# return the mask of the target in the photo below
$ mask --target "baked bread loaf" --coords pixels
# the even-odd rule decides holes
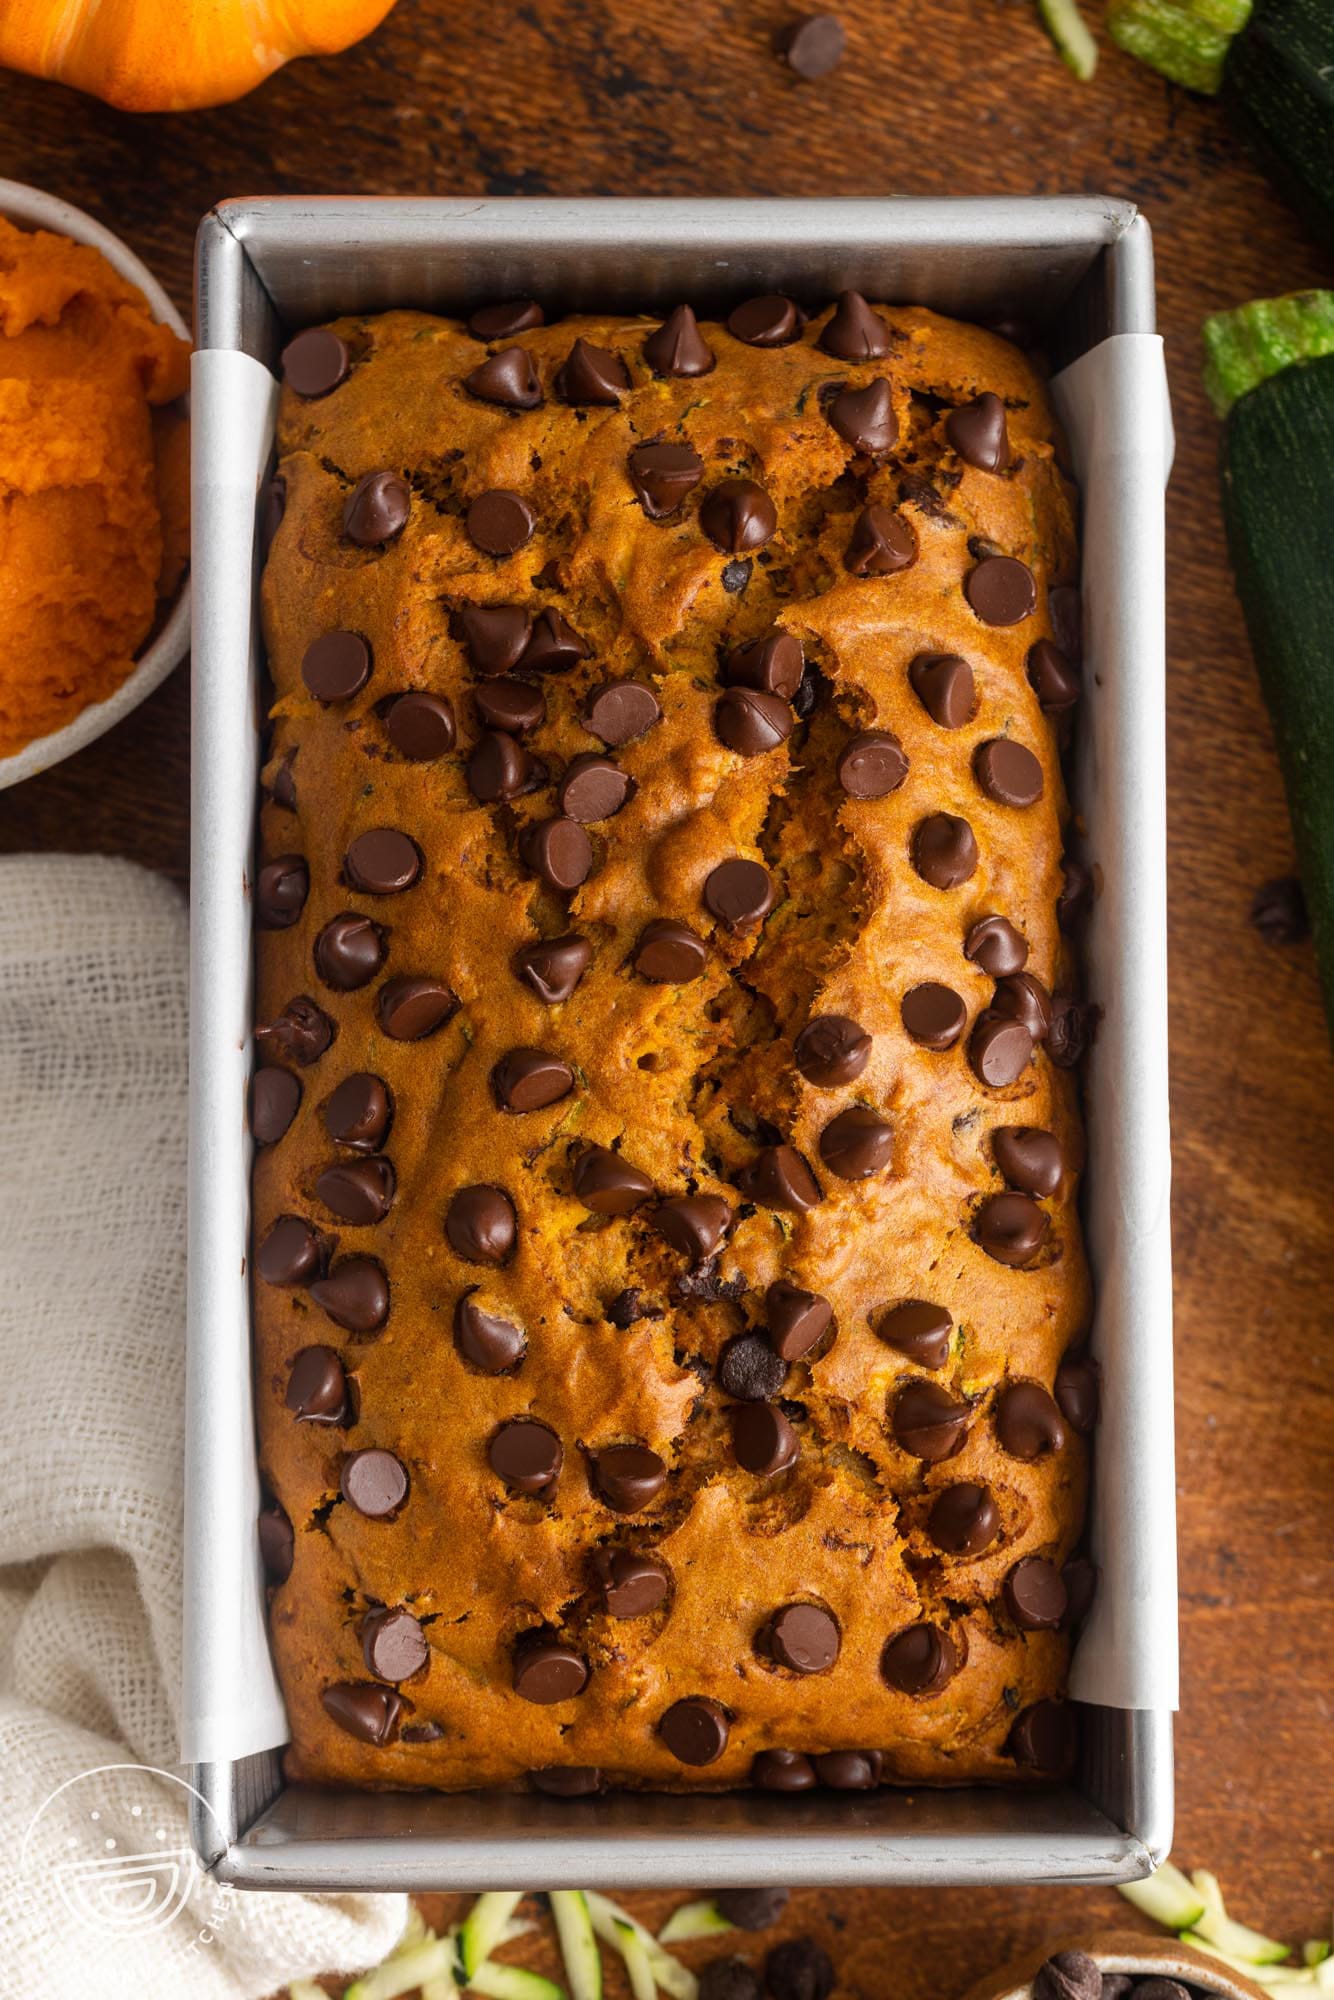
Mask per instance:
[[[1097,1374],[1082,1350],[1090,1303],[1075,1200],[1082,1157],[1071,1072],[1085,1024],[1059,919],[1082,891],[1064,865],[1060,740],[1078,692],[1073,497],[1040,380],[1014,346],[977,328],[847,295],[808,320],[788,299],[744,301],[725,324],[601,315],[546,323],[533,305],[488,307],[466,323],[400,311],[303,333],[286,351],[262,618],[275,695],[260,828],[254,1138],[256,1380],[274,1647],[291,1723],[293,1777],[389,1787],[852,1787],[1049,1777],[1069,1767],[1068,1633],[1092,1574],[1077,1558]]]

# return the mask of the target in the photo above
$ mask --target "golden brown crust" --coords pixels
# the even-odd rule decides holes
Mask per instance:
[[[656,381],[641,358],[649,320],[568,320],[520,335],[546,390],[542,406],[520,413],[479,402],[460,385],[487,350],[456,323],[403,312],[336,325],[354,359],[346,382],[318,401],[283,393],[278,442],[287,502],[264,578],[264,626],[276,696],[268,781],[292,755],[296,815],[265,797],[260,856],[304,855],[310,896],[293,926],[259,934],[258,1017],[309,994],[337,1026],[332,1048],[299,1073],[304,1101],[289,1132],[256,1158],[256,1242],[287,1212],[385,1266],[392,1306],[378,1337],[342,1333],[303,1290],[255,1283],[258,1412],[264,1477],[295,1525],[295,1569],[273,1593],[272,1632],[293,1730],[292,1774],[332,1782],[451,1788],[513,1782],[538,1766],[599,1765],[617,1781],[660,1787],[744,1784],[759,1749],[881,1748],[889,1777],[916,1783],[1015,1778],[1005,1744],[1015,1713],[1063,1688],[1066,1636],[1015,1629],[1000,1588],[1021,1555],[1068,1558],[1082,1526],[1086,1460],[1079,1436],[1030,1463],[1003,1451],[993,1422],[997,1385],[1021,1377],[1046,1386],[1088,1320],[1088,1287],[1075,1206],[1081,1145],[1071,1079],[1041,1049],[1015,1085],[984,1088],[961,1040],[941,1054],[911,1042],[899,1016],[904,993],[930,979],[962,995],[971,1029],[995,985],[961,950],[976,917],[1002,912],[1029,941],[1028,969],[1051,991],[1067,977],[1056,918],[1065,805],[1055,740],[1025,675],[1027,649],[1052,630],[1046,589],[1076,576],[1071,507],[1040,382],[1007,342],[919,310],[884,309],[895,339],[888,358],[851,367],[819,351],[820,316],[794,345],[763,351],[705,325],[718,366],[704,378]],[[459,605],[555,605],[589,644],[589,660],[541,680],[548,716],[529,740],[549,782],[506,805],[478,804],[466,785],[477,677],[455,632]],[[588,688],[622,675],[652,682],[664,719],[611,755],[637,786],[622,812],[591,827],[595,872],[570,899],[539,887],[517,856],[520,828],[554,811],[552,779],[596,742],[579,720]],[[766,1482],[734,1461],[725,1396],[709,1378],[724,1339],[762,1321],[765,1287],[780,1276],[831,1300],[836,1332],[786,1377],[801,1449],[795,1469]],[[586,1141],[620,1149],[662,1196],[720,1193],[738,1215],[715,1272],[743,1296],[683,1300],[684,1260],[638,1214],[592,1217],[571,1189],[571,1160]],[[743,759],[714,733],[722,655],[779,623],[823,678],[815,713],[775,750]],[[431,1662],[401,1693],[438,1741],[373,1747],[336,1726],[319,1699],[329,1682],[368,1680],[358,1624],[376,1600],[424,1618]],[[337,1222],[313,1191],[335,1154],[320,1112],[337,1082],[357,1070],[379,1074],[393,1094],[394,1205],[369,1228]],[[981,1199],[1002,1189],[988,1135],[1009,1123],[1052,1130],[1067,1162],[1046,1245],[1030,1269],[997,1263],[970,1234]],[[700,503],[720,478],[754,477],[775,501],[779,529],[736,591],[699,523]],[[885,1413],[905,1381],[925,1377],[974,1402],[959,1455],[930,1465],[899,1448]],[[452,1193],[479,1181],[504,1187],[519,1217],[517,1254],[500,1270],[463,1262],[442,1228]],[[754,1641],[773,1610],[796,1599],[824,1603],[842,1628],[837,1665],[804,1679],[760,1657]],[[664,1610],[619,1622],[602,1612],[590,1552],[609,1541],[659,1552],[675,1579]],[[334,1347],[355,1379],[361,1413],[348,1429],[295,1422],[283,1399],[293,1355],[314,1342]],[[533,1414],[564,1441],[555,1499],[509,1496],[485,1457],[498,1423]],[[817,1090],[793,1066],[793,1039],[810,1015],[850,1014],[874,1037],[870,1064],[854,1084]],[[333,992],[311,962],[317,931],[344,909],[367,914],[388,931],[384,973],[359,992]],[[884,1641],[923,1618],[947,1628],[966,1661],[938,1695],[893,1693],[877,1671]],[[549,1624],[589,1660],[587,1691],[549,1708],[512,1691],[512,1640]],[[981,624],[961,589],[978,536],[1033,569],[1037,612],[1008,629]],[[803,1215],[746,1205],[736,1183],[771,1126],[814,1167],[824,1199]],[[876,465],[855,456],[826,418],[822,385],[891,381],[900,444]],[[626,473],[629,449],[656,437],[690,441],[706,470],[677,514],[647,519]],[[734,854],[765,861],[776,901],[758,936],[732,937],[714,924],[700,898],[709,870]],[[670,1467],[664,1490],[641,1514],[613,1515],[590,1486],[587,1453],[628,1440],[648,1444]],[[437,762],[409,763],[392,749],[376,704],[411,687],[450,698],[460,742]],[[820,1131],[850,1103],[876,1106],[894,1126],[889,1172],[850,1183],[821,1166]],[[1002,1526],[981,1556],[942,1558],[924,1529],[932,1496],[963,1479],[990,1486]],[[411,478],[411,514],[398,541],[369,552],[343,537],[342,505],[358,477],[387,467]],[[440,976],[462,1004],[429,1040],[391,1041],[375,1016],[380,979],[405,972]],[[575,1091],[545,1111],[498,1111],[489,1072],[512,1046],[544,1047],[574,1065]],[[475,1285],[478,1305],[523,1327],[528,1354],[516,1374],[488,1377],[461,1361],[450,1333],[457,1299]],[[418,886],[383,898],[347,886],[342,857],[356,833],[401,828],[425,857]],[[368,1520],[335,1496],[347,1451],[388,1447],[409,1467],[410,1500],[394,1522]],[[939,1303],[957,1327],[948,1365],[927,1375],[872,1331],[883,1308],[912,1297]],[[1006,401],[1012,464],[1000,475],[966,466],[944,439],[943,414],[989,389]],[[572,930],[589,939],[594,958],[571,1000],[547,1008],[512,973],[516,948]],[[302,683],[306,646],[338,627],[366,636],[375,671],[351,701],[322,706]],[[676,917],[709,940],[706,972],[686,985],[648,984],[627,963],[645,923]],[[634,386],[617,407],[572,411],[551,384],[577,335],[623,357]],[[919,543],[911,568],[862,580],[843,566],[854,519],[867,503],[902,511]],[[874,727],[897,736],[910,768],[897,792],[859,803],[840,789],[834,763],[849,734]],[[921,651],[964,654],[979,692],[972,721],[942,730],[912,692],[905,669]],[[931,888],[909,860],[914,827],[942,810],[968,819],[980,859],[961,888]],[[538,517],[534,539],[508,560],[479,555],[463,527],[466,503],[490,487],[520,490]],[[671,1702],[713,1696],[732,1716],[726,1752],[702,1771],[678,1763],[656,1731]],[[1041,760],[1044,796],[1021,810],[985,797],[971,763],[978,744],[1008,733]],[[619,1329],[606,1308],[630,1286],[654,1315]]]

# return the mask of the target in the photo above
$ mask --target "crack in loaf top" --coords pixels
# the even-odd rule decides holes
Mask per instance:
[[[275,697],[260,830],[255,1315],[272,1625],[300,1777],[389,1785],[853,1785],[1049,1775],[1069,1760],[1068,1628],[1087,1582],[1075,1555],[1096,1376],[1081,1351],[1089,1300],[1074,1203],[1082,1152],[1069,1071],[1086,1024],[1058,920],[1065,808],[1057,741],[1078,691],[1073,502],[1040,382],[1017,349],[977,329],[848,296],[809,319],[788,299],[744,301],[726,323],[608,317],[544,321],[529,303],[489,307],[466,325],[406,312],[339,322],[289,348],[262,604]]]

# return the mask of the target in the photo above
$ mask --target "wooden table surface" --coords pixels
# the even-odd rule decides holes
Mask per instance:
[[[839,71],[820,83],[798,83],[770,51],[783,0],[710,0],[642,6],[627,0],[519,0],[512,7],[402,0],[384,27],[344,58],[292,66],[243,103],[193,117],[133,118],[27,78],[0,81],[0,172],[73,199],[123,234],[187,307],[195,221],[219,197],[270,192],[801,194],[1096,191],[1139,201],[1153,224],[1179,446],[1169,502],[1169,861],[1183,1675],[1176,1858],[1217,1870],[1239,1913],[1295,1938],[1325,1930],[1334,1875],[1331,1746],[1331,1305],[1334,1294],[1334,1081],[1309,946],[1265,946],[1246,922],[1254,886],[1291,868],[1291,842],[1274,755],[1224,557],[1215,481],[1216,430],[1199,387],[1201,317],[1229,302],[1331,280],[1328,263],[1233,141],[1216,107],[1174,91],[1106,46],[1096,81],[1079,87],[1043,40],[1027,0],[870,0],[844,11],[851,47]],[[0,797],[0,851],[43,847],[121,852],[182,879],[187,855],[188,685],[181,671],[147,705],[84,755]],[[848,1990],[931,1997],[956,1994],[996,1960],[1055,1931],[1117,1919],[1126,1907],[1109,1892],[985,1890],[801,1897],[799,1923],[837,1921]]]

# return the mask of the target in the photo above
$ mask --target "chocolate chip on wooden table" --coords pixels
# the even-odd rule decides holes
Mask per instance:
[[[473,703],[478,718],[484,728],[516,737],[521,736],[540,726],[546,717],[546,701],[541,689],[526,681],[502,674],[485,681],[473,691]]]
[[[574,1192],[584,1206],[596,1213],[611,1215],[629,1215],[653,1196],[654,1188],[650,1178],[609,1147],[590,1145],[575,1160],[572,1173]]]
[[[1037,1556],[1027,1556],[1016,1563],[1006,1577],[1004,1585],[1005,1606],[1012,1620],[1022,1630],[1058,1629],[1065,1617],[1067,1606],[1066,1588],[1059,1570],[1051,1563]]]
[[[757,929],[773,906],[773,886],[768,871],[758,862],[738,857],[722,862],[711,871],[704,884],[703,900],[710,913],[731,932],[744,936]]]
[[[725,746],[748,758],[766,753],[781,746],[791,734],[793,723],[792,710],[780,697],[738,685],[727,689],[717,702],[714,712],[714,725],[718,736]]]
[[[867,456],[879,456],[889,451],[898,439],[898,425],[890,382],[882,378],[873,380],[860,388],[848,387],[839,392],[825,405],[825,414],[832,428],[855,451]]]
[[[296,335],[283,349],[281,361],[284,384],[304,399],[322,398],[341,384],[349,372],[350,356],[346,345],[340,337],[327,328],[310,328]]]
[[[878,577],[897,573],[910,567],[917,560],[918,546],[915,531],[905,516],[877,504],[863,509],[857,517],[844,556],[845,567],[852,575],[860,577]]]
[[[777,513],[773,501],[763,487],[750,478],[728,478],[709,490],[700,508],[699,523],[704,536],[721,552],[736,555],[749,554],[765,546],[777,530]]]
[[[299,1065],[307,1066],[318,1060],[331,1045],[335,1033],[333,1021],[307,996],[301,995],[293,998],[272,1022],[255,1024],[254,1035],[256,1041],[270,1042],[276,1050],[288,1056]]]
[[[267,1577],[271,1583],[280,1584],[286,1581],[291,1572],[294,1558],[294,1535],[290,1519],[279,1503],[271,1498],[262,1505],[257,1521],[258,1535],[262,1560]]]
[[[363,1256],[348,1256],[333,1265],[327,1276],[315,1279],[309,1287],[311,1298],[335,1324],[352,1333],[364,1336],[378,1331],[386,1322],[390,1306],[390,1289],[383,1267],[374,1259]]]
[[[1054,1134],[1033,1126],[998,1127],[992,1134],[992,1151],[997,1167],[1012,1188],[1037,1198],[1049,1198],[1059,1190],[1063,1171],[1063,1162],[1060,1144]]]
[[[811,1675],[827,1671],[838,1659],[841,1643],[839,1624],[832,1614],[820,1606],[807,1603],[791,1603],[774,1613],[762,1635],[766,1649],[778,1664],[798,1674]]]
[[[873,311],[859,291],[847,290],[840,294],[835,311],[823,330],[818,343],[823,351],[847,362],[860,362],[882,358],[889,353],[891,346],[890,331],[885,321]]]
[[[481,306],[470,315],[467,322],[468,330],[476,339],[489,343],[512,338],[517,334],[540,327],[546,322],[542,306],[527,298]]]
[[[814,1773],[819,1784],[838,1791],[861,1791],[874,1789],[880,1781],[883,1766],[879,1751],[834,1751],[813,1758]]]
[[[503,1423],[492,1436],[487,1449],[488,1460],[492,1469],[511,1490],[527,1494],[540,1493],[559,1477],[563,1461],[563,1450],[560,1440],[545,1424],[529,1419],[516,1418]]]
[[[402,477],[386,469],[366,474],[359,480],[346,501],[343,512],[343,531],[347,538],[359,546],[369,548],[382,546],[393,541],[400,535],[408,520],[411,501],[410,487]]]
[[[842,748],[837,759],[836,772],[841,787],[853,799],[864,801],[876,800],[892,794],[902,785],[908,773],[908,759],[897,738],[888,731],[872,730],[853,735]]]
[[[931,886],[944,891],[959,887],[972,876],[977,866],[978,852],[975,838],[968,822],[957,816],[942,812],[928,816],[919,823],[912,837],[912,860],[917,873]]]
[[[400,755],[414,762],[434,761],[453,748],[456,738],[456,727],[453,707],[447,697],[422,690],[413,690],[399,696],[385,714],[384,725],[389,740]]]
[[[1298,878],[1291,876],[1266,881],[1256,891],[1250,907],[1250,922],[1267,944],[1290,945],[1303,942],[1310,935],[1310,925],[1302,884]]]
[[[1023,1268],[1032,1262],[1044,1245],[1050,1229],[1050,1218],[1029,1196],[1014,1191],[989,1197],[979,1209],[974,1226],[977,1243],[994,1260],[1013,1268]]]
[[[286,1406],[297,1421],[335,1426],[346,1422],[350,1409],[348,1380],[340,1357],[333,1349],[323,1345],[314,1345],[303,1349],[296,1355],[289,1375],[285,1396]]]
[[[522,1330],[509,1321],[484,1311],[470,1294],[466,1294],[456,1303],[453,1328],[454,1345],[461,1358],[486,1375],[500,1375],[513,1371],[525,1357],[526,1340]]]
[[[412,887],[420,876],[423,864],[421,851],[409,836],[395,828],[377,828],[358,834],[349,845],[344,858],[344,872],[348,883],[365,893],[382,896],[400,893]]]
[[[477,399],[508,409],[525,410],[539,406],[543,400],[541,386],[531,355],[521,345],[512,345],[494,353],[462,379],[464,388]]]
[[[487,606],[463,605],[459,612],[459,622],[465,647],[474,668],[484,674],[500,674],[509,672],[517,666],[530,641],[533,627],[531,614],[521,606],[500,604]]]
[[[812,14],[798,17],[779,30],[775,38],[776,49],[797,77],[807,81],[817,80],[832,72],[841,60],[846,48],[846,35],[841,21],[833,14]]]
[[[584,704],[583,719],[587,729],[609,747],[619,747],[642,736],[661,720],[662,710],[654,690],[645,683],[629,679],[605,682],[591,691]]]
[[[1015,1083],[1032,1060],[1034,1048],[1032,1034],[1023,1021],[1006,1018],[990,1009],[979,1016],[969,1042],[969,1062],[979,1081],[991,1088],[1004,1088]]]
[[[573,934],[553,939],[540,939],[517,950],[512,962],[517,977],[546,1005],[561,1004],[572,996],[592,961],[592,947],[586,938]]]
[[[389,980],[378,990],[377,1007],[380,1024],[386,1035],[395,1040],[414,1041],[426,1038],[451,1018],[461,1004],[452,990],[440,980],[424,975],[404,975]]]
[[[1028,943],[1011,922],[1002,916],[993,914],[983,916],[971,925],[965,937],[963,947],[964,955],[990,977],[997,980],[1021,972],[1027,963]]]
[[[646,362],[654,374],[662,378],[694,378],[710,373],[716,365],[716,358],[704,339],[690,305],[682,304],[673,309],[662,324],[645,338],[642,351]]]
[[[737,339],[753,346],[775,347],[789,344],[799,336],[804,320],[802,311],[791,299],[781,295],[762,295],[745,301],[734,308],[727,320],[728,331]]]
[[[797,1068],[807,1081],[821,1088],[834,1088],[856,1080],[865,1070],[871,1052],[872,1038],[859,1023],[847,1016],[833,1014],[813,1017],[797,1035],[794,1045],[794,1057]]]
[[[325,1687],[321,1693],[321,1702],[327,1714],[344,1731],[355,1738],[378,1747],[392,1740],[403,1709],[402,1698],[391,1688],[371,1684],[341,1683]]]
[[[589,1677],[588,1663],[572,1648],[550,1637],[527,1637],[515,1644],[513,1660],[513,1688],[522,1699],[541,1705],[552,1705],[576,1698],[586,1687]]]
[[[687,1256],[696,1265],[711,1257],[718,1248],[732,1223],[732,1209],[720,1196],[705,1195],[673,1198],[661,1203],[651,1217],[652,1225],[673,1249]]]
[[[288,1070],[277,1066],[257,1070],[251,1082],[249,1123],[252,1137],[258,1146],[270,1146],[281,1140],[290,1127],[301,1102],[302,1088],[300,1081]]]
[[[780,1144],[764,1148],[737,1176],[737,1183],[747,1199],[769,1208],[790,1213],[804,1213],[821,1202],[821,1190],[805,1160],[790,1145]]]
[[[655,1556],[621,1548],[604,1548],[594,1551],[593,1566],[601,1585],[607,1615],[620,1619],[630,1619],[648,1615],[657,1610],[666,1599],[671,1579],[667,1566]]]
[[[802,1753],[781,1749],[775,1749],[757,1753],[751,1768],[751,1782],[759,1788],[780,1793],[797,1793],[813,1789],[818,1782],[811,1760]]]
[[[318,700],[326,704],[349,701],[364,686],[370,676],[372,663],[370,647],[360,634],[342,630],[331,630],[311,641],[302,658],[301,675],[308,692]]]
[[[800,642],[791,634],[774,627],[764,636],[734,649],[727,658],[722,676],[728,685],[748,687],[792,702],[802,682],[804,661]]]
[[[401,1683],[421,1671],[429,1661],[429,1646],[421,1624],[405,1606],[382,1606],[370,1612],[362,1622],[360,1633],[363,1656],[368,1670],[382,1681]]]
[[[832,1322],[832,1307],[826,1297],[795,1286],[784,1280],[776,1280],[769,1285],[765,1297],[765,1323],[769,1339],[775,1353],[785,1362],[797,1361],[810,1351],[825,1334]]]
[[[660,1455],[642,1444],[628,1443],[604,1447],[596,1452],[593,1463],[594,1483],[601,1498],[614,1511],[621,1514],[633,1514],[650,1505],[665,1484],[668,1469]]]
[[[1020,1713],[1011,1729],[1006,1744],[1007,1753],[1019,1764],[1048,1776],[1064,1776],[1073,1764],[1077,1746],[1077,1730],[1073,1704],[1044,1699]]]
[[[1048,1453],[1058,1451],[1065,1445],[1066,1435],[1064,1420],[1052,1396],[1039,1384],[1025,1379],[1008,1383],[1000,1392],[995,1405],[995,1430],[1002,1448],[1008,1455],[1025,1462],[1032,1462]]]
[[[590,654],[588,644],[560,613],[548,606],[534,617],[531,635],[523,652],[521,664],[526,672],[566,672]]]
[[[698,453],[684,443],[658,441],[638,445],[629,452],[627,463],[631,485],[646,516],[653,521],[665,519],[676,512],[703,476],[704,464]]]
[[[508,558],[526,546],[535,532],[536,516],[529,502],[519,492],[499,488],[484,491],[472,500],[464,517],[465,530],[470,541],[481,552],[499,558]]]
[[[957,1649],[948,1631],[926,1622],[921,1622],[894,1635],[886,1643],[881,1653],[880,1672],[887,1685],[898,1692],[917,1697],[931,1696],[939,1692],[958,1671],[960,1661]]]
[[[593,851],[589,837],[580,823],[565,815],[531,823],[520,838],[520,855],[525,865],[553,889],[567,893],[576,889],[586,880],[592,869]]]
[[[554,379],[555,393],[565,402],[574,406],[615,407],[632,384],[624,361],[616,354],[578,337]]]
[[[982,743],[974,753],[973,768],[980,789],[996,803],[1020,809],[1033,805],[1043,795],[1044,781],[1041,763],[1031,750],[1010,738],[1001,737]]]
[[[483,733],[468,760],[465,775],[470,792],[481,803],[496,803],[510,800],[532,789],[540,776],[540,767],[517,739],[502,730],[488,729]]]
[[[945,1553],[962,1556],[978,1555],[994,1541],[1000,1526],[999,1510],[988,1486],[974,1482],[959,1482],[942,1489],[934,1499],[928,1516],[927,1532],[934,1545]]]
[[[368,1448],[351,1453],[343,1462],[340,1475],[340,1489],[344,1499],[358,1512],[371,1519],[392,1519],[398,1512],[408,1497],[409,1483],[406,1468],[392,1452],[378,1448]]]
[[[972,716],[976,705],[976,691],[973,673],[968,661],[958,654],[924,651],[914,657],[908,668],[909,683],[921,704],[933,721],[942,728],[953,730],[965,726]]]
[[[390,1118],[390,1102],[387,1087],[381,1079],[373,1074],[361,1072],[350,1075],[337,1086],[324,1108],[324,1125],[331,1139],[360,1151],[373,1152],[381,1145],[388,1129]]]
[[[964,584],[965,595],[973,611],[984,623],[998,627],[1013,626],[1032,614],[1036,607],[1036,587],[1032,571],[1021,560],[1002,555],[984,557],[969,573]]]
[[[582,824],[598,822],[613,816],[625,806],[635,790],[632,778],[612,760],[598,752],[582,752],[575,756],[566,768],[557,791],[557,802],[563,815]]]
[[[771,1927],[781,1919],[790,1897],[790,1890],[783,1888],[731,1888],[719,1890],[714,1900],[720,1913],[736,1927],[752,1931],[760,1931]]]
[[[683,984],[699,976],[705,968],[708,952],[705,941],[686,925],[671,919],[655,919],[645,926],[638,939],[632,960],[635,972],[653,984]]]
[[[772,2000],[827,2000],[836,1985],[834,1968],[827,1954],[808,1937],[799,1937],[776,1946],[766,1957],[764,1971],[765,1988]]]
[[[1026,661],[1027,677],[1042,709],[1050,715],[1061,715],[1069,712],[1077,703],[1081,690],[1079,675],[1060,648],[1049,640],[1040,638],[1029,650]]]
[[[944,425],[947,440],[954,451],[970,465],[984,472],[997,473],[1004,470],[1011,460],[1005,405],[992,391],[985,391],[975,401],[949,412]]]
[[[870,1108],[854,1106],[840,1113],[824,1127],[819,1142],[820,1157],[829,1170],[845,1181],[860,1181],[883,1171],[891,1160],[893,1149],[893,1127]]]
[[[740,1466],[757,1476],[770,1477],[787,1470],[795,1463],[799,1452],[798,1440],[789,1420],[772,1402],[739,1404],[731,1413],[732,1450]]]
[[[667,1749],[681,1762],[693,1767],[704,1767],[716,1761],[726,1748],[729,1735],[728,1719],[721,1705],[710,1697],[692,1696],[679,1700],[670,1706],[659,1720],[658,1732]]]
[[[303,1286],[322,1269],[326,1249],[325,1240],[309,1222],[298,1216],[287,1214],[278,1217],[256,1250],[255,1265],[258,1276],[269,1285],[287,1287]]]
[[[490,1184],[475,1184],[458,1189],[451,1198],[445,1220],[445,1234],[451,1246],[465,1262],[504,1265],[513,1253],[517,1240],[517,1218],[512,1200],[504,1189]]]
[[[952,989],[937,982],[924,982],[909,990],[902,999],[901,1016],[905,1030],[913,1041],[934,1052],[947,1052],[959,1039],[967,1023],[967,1010],[963,999]]]
[[[756,1332],[736,1334],[723,1344],[719,1354],[716,1375],[717,1386],[729,1397],[742,1402],[770,1401],[780,1396],[787,1373],[787,1364],[766,1339]]]
[[[316,1196],[334,1215],[355,1226],[371,1226],[383,1220],[392,1205],[396,1184],[393,1164],[384,1156],[371,1156],[361,1159],[337,1162],[320,1173],[315,1185]]]
[[[881,1340],[923,1368],[938,1370],[946,1365],[951,1351],[953,1316],[943,1308],[927,1301],[913,1299],[904,1301],[884,1312],[875,1323],[875,1331]]]
[[[261,867],[255,886],[255,916],[259,928],[278,930],[289,928],[300,916],[309,892],[309,868],[303,856],[284,854]]]
[[[901,1389],[893,1403],[891,1421],[894,1436],[903,1450],[927,1462],[938,1462],[953,1456],[963,1444],[971,1414],[971,1404],[955,1399],[942,1385],[926,1380],[912,1380]]]

